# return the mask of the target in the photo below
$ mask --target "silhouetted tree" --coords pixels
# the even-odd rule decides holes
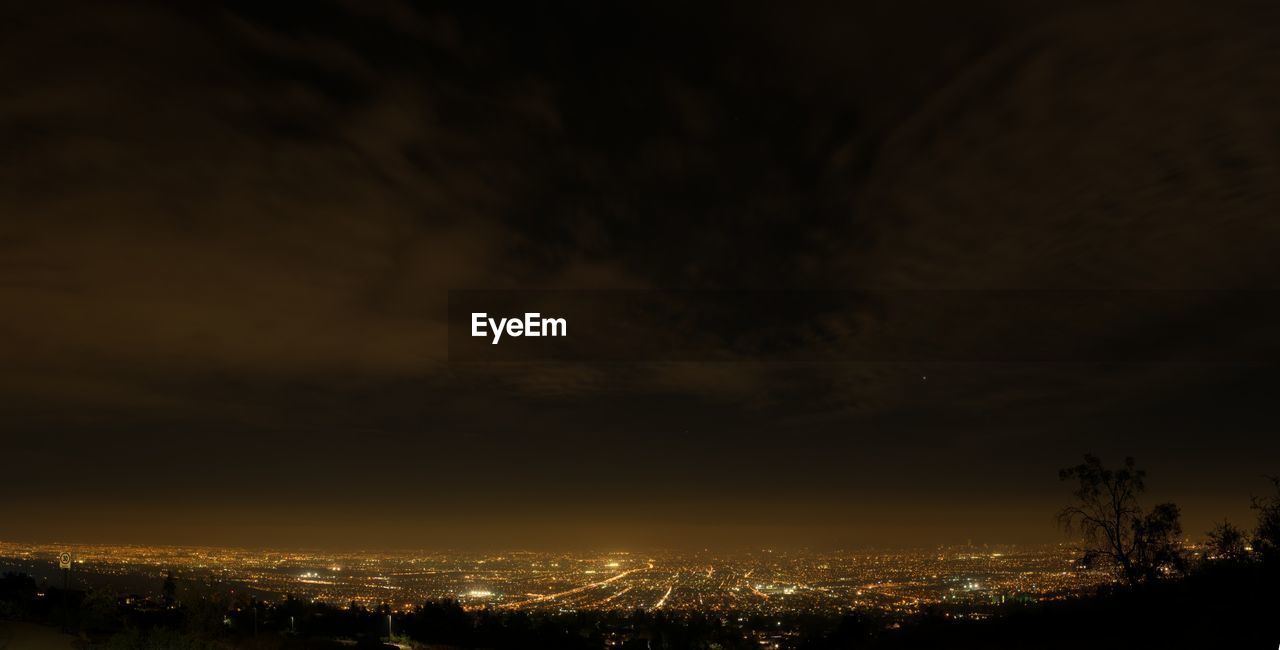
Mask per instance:
[[[1156,505],[1144,516],[1137,521],[1134,536],[1135,566],[1143,572],[1147,578],[1154,577],[1162,572],[1181,572],[1185,570],[1185,560],[1180,539],[1182,535],[1180,520],[1180,508],[1174,503],[1162,503]]]
[[[174,572],[171,568],[166,574],[162,587],[162,595],[165,606],[171,606],[175,603],[176,597],[176,582],[174,576]]]
[[[36,581],[25,573],[18,573],[6,572],[0,579],[0,619],[15,618],[26,614],[31,605],[37,598],[38,587]]]
[[[215,593],[185,598],[183,602],[182,624],[185,631],[196,636],[215,637],[226,630],[225,620],[230,607],[226,594]]]
[[[1221,523],[1216,525],[1207,533],[1208,537],[1205,546],[1205,558],[1210,560],[1236,561],[1246,557],[1246,536],[1244,531],[1225,520]]]
[[[1253,497],[1252,508],[1258,512],[1258,519],[1254,533],[1253,548],[1264,560],[1275,561],[1280,560],[1280,477],[1269,477],[1275,489],[1275,494],[1264,498]]]
[[[1123,466],[1115,470],[1104,467],[1101,460],[1092,454],[1086,454],[1082,464],[1060,470],[1059,475],[1062,481],[1076,480],[1077,486],[1073,493],[1076,503],[1066,507],[1057,516],[1065,530],[1079,532],[1085,541],[1084,560],[1088,565],[1102,559],[1117,567],[1122,577],[1132,585],[1155,578],[1162,573],[1182,569],[1182,556],[1178,543],[1181,532],[1179,508],[1173,503],[1158,504],[1147,513],[1138,501],[1145,488],[1145,471],[1136,468],[1134,458],[1126,457]]]

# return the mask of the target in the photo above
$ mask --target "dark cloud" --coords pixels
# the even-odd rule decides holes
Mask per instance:
[[[760,363],[747,351],[733,362],[449,364],[446,303],[449,289],[1276,289],[1279,58],[1269,4],[1241,2],[1230,8],[1138,2],[1061,5],[876,3],[841,8],[609,7],[558,13],[530,6],[490,15],[474,7],[325,2],[294,6],[239,2],[221,7],[44,4],[15,10],[0,30],[0,305],[0,409],[11,454],[3,491],[22,513],[8,528],[21,537],[205,539],[216,526],[223,541],[344,544],[492,535],[671,543],[767,538],[814,542],[914,542],[973,537],[1047,538],[1054,499],[1053,470],[1086,449],[1147,456],[1174,496],[1206,499],[1194,523],[1242,511],[1248,490],[1235,477],[1260,473],[1276,438],[1266,404],[1270,366],[1149,364]],[[1266,340],[1255,322],[1221,323],[1211,301],[1155,309],[1091,346],[1163,342],[1175,362],[1203,345],[1239,360]],[[922,306],[901,337],[1005,343],[952,308]],[[37,513],[57,508],[85,518],[73,527]],[[1244,458],[1207,442],[1216,435],[1255,452]],[[365,532],[308,519],[326,513]],[[838,313],[827,326],[858,331]],[[126,517],[89,516],[109,506]]]

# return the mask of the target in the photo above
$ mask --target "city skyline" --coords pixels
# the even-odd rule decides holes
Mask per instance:
[[[71,584],[151,594],[157,576],[180,577],[191,599],[239,593],[272,602],[290,596],[344,607],[353,604],[370,609],[389,605],[393,611],[412,611],[425,603],[452,601],[469,610],[602,611],[666,610],[694,614],[763,615],[875,611],[907,619],[927,606],[953,606],[958,613],[975,616],[1015,599],[1031,602],[1063,600],[1113,582],[1114,577],[1106,568],[1081,569],[1077,549],[1064,545],[940,547],[936,549],[877,553],[799,553],[761,549],[736,553],[606,552],[581,554],[516,551],[497,554],[469,553],[374,552],[345,554],[269,549],[89,545],[73,546],[35,546],[0,542],[0,566],[26,574],[46,585],[69,579]],[[71,572],[62,576],[56,560],[63,551],[73,553]]]

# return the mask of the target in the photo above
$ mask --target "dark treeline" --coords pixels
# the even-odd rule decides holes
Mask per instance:
[[[1274,493],[1252,499],[1257,521],[1247,530],[1225,521],[1212,529],[1192,552],[1183,542],[1179,510],[1174,503],[1142,504],[1146,476],[1130,458],[1113,470],[1091,455],[1083,463],[1062,471],[1061,478],[1074,484],[1073,501],[1059,514],[1063,525],[1081,534],[1081,563],[1105,564],[1115,572],[1116,581],[1089,596],[1047,603],[1013,603],[992,608],[990,620],[960,619],[946,608],[930,608],[907,620],[893,620],[872,612],[854,616],[792,614],[783,616],[625,612],[535,613],[489,609],[469,612],[453,601],[429,602],[408,611],[350,605],[344,608],[292,597],[272,602],[180,585],[170,573],[151,596],[124,596],[108,590],[67,590],[40,584],[27,575],[9,573],[0,578],[0,619],[24,620],[78,634],[84,647],[118,650],[349,648],[431,647],[436,648],[661,648],[734,649],[776,644],[806,650],[833,650],[839,648],[1021,648],[1272,647],[1280,642],[1280,628],[1275,624],[1280,607],[1280,480],[1273,480]]]
[[[1016,648],[1265,647],[1277,633],[1273,622],[1280,607],[1280,573],[1275,562],[1217,563],[1193,569],[1183,578],[1134,587],[1120,586],[1087,598],[1046,604],[1005,606],[998,617],[987,621],[958,620],[933,609],[893,629],[878,615],[750,617],[740,622],[717,617],[632,613],[531,614],[522,612],[465,611],[454,602],[427,603],[413,611],[392,613],[393,643],[464,648],[606,648],[670,648],[733,649],[762,647],[759,640],[784,629],[783,645],[812,650],[847,648]],[[352,648],[389,648],[386,609],[344,608],[292,598],[277,603],[253,602],[226,611],[217,599],[195,601],[160,609],[124,605],[96,594],[51,588],[38,598],[35,583],[29,577],[11,574],[0,578],[0,615],[67,629],[87,640],[86,647],[117,650]]]

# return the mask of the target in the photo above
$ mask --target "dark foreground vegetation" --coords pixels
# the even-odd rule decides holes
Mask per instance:
[[[958,619],[943,609],[927,610],[907,620],[891,620],[872,613],[848,617],[794,615],[789,617],[687,616],[645,612],[548,614],[496,611],[465,611],[455,602],[428,602],[410,612],[335,606],[292,598],[277,602],[186,591],[178,599],[178,583],[171,576],[150,596],[125,596],[103,590],[84,592],[39,585],[25,574],[0,576],[0,619],[33,622],[77,634],[81,647],[125,650],[347,648],[678,648],[725,649],[775,647],[821,650],[841,648],[1270,648],[1280,646],[1280,480],[1271,495],[1253,499],[1258,522],[1248,532],[1225,522],[1208,531],[1203,544],[1183,544],[1177,506],[1165,503],[1146,508],[1140,501],[1146,475],[1128,459],[1119,469],[1108,469],[1096,458],[1087,455],[1083,464],[1062,471],[1063,480],[1074,482],[1073,502],[1060,513],[1063,524],[1082,534],[1082,562],[1104,562],[1116,572],[1117,583],[1090,596],[1067,601],[1002,606],[987,620]]]
[[[882,635],[878,643],[867,643],[865,647],[914,648],[1272,648],[1280,643],[1280,597],[1277,593],[1280,577],[1274,563],[1254,565],[1213,566],[1195,569],[1182,578],[1136,587],[1121,587],[1088,598],[1020,608],[993,620],[958,622],[928,616],[893,633]],[[812,647],[833,648],[863,647],[843,641],[835,644],[818,644]]]
[[[1274,647],[1280,640],[1280,598],[1277,594],[1280,576],[1272,562],[1203,567],[1182,578],[1133,588],[1126,586],[1078,600],[1007,608],[1002,615],[987,621],[956,620],[930,611],[893,629],[880,617],[788,617],[780,628],[774,618],[728,622],[715,618],[630,614],[531,615],[520,613],[466,612],[452,603],[427,603],[415,612],[394,614],[394,642],[408,646],[478,648],[605,648],[612,642],[623,648],[762,648],[761,640],[773,639],[787,647],[810,649],[859,648],[1220,648]],[[31,580],[11,575],[3,578],[4,614],[79,633],[86,648],[132,649],[297,648],[388,648],[386,612],[341,608],[295,600],[274,604],[258,603],[256,635],[251,609],[222,613],[203,603],[158,610],[115,606],[94,595],[53,589],[36,598]]]

